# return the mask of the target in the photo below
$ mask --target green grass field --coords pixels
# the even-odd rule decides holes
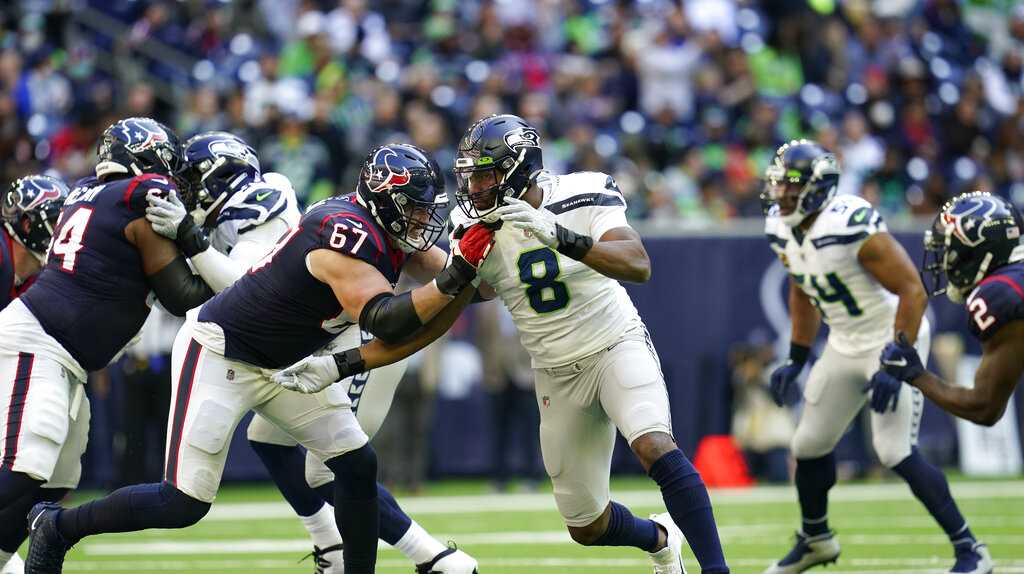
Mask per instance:
[[[192,529],[101,536],[85,540],[71,552],[65,572],[194,573],[312,572],[312,562],[297,562],[310,549],[303,530],[273,490],[265,487],[225,487],[209,516]],[[610,572],[636,574],[652,572],[644,554],[632,549],[582,548],[569,542],[549,493],[500,495],[488,493],[480,483],[433,485],[425,496],[399,496],[405,509],[438,538],[453,540],[480,560],[482,574]],[[838,530],[843,550],[839,563],[825,572],[943,572],[952,564],[951,552],[941,532],[901,482],[841,485],[832,492],[831,525]],[[797,515],[794,492],[790,487],[761,487],[739,491],[713,491],[712,495],[727,557],[734,573],[756,573],[788,550]],[[954,481],[953,490],[976,533],[989,544],[999,572],[1024,572],[1024,481]],[[613,489],[614,498],[631,507],[639,515],[662,510],[658,492],[640,479],[616,480]],[[412,572],[412,565],[390,547],[381,547],[378,573]],[[684,557],[690,573],[700,572],[688,549]]]

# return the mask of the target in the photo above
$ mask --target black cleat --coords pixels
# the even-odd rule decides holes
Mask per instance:
[[[57,518],[62,508],[58,503],[45,502],[34,505],[28,515],[30,543],[27,556],[25,560],[25,574],[61,574],[66,553],[73,545],[66,542],[57,527]]]

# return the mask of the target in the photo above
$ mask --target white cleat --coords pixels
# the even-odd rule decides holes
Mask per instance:
[[[449,542],[449,548],[437,555],[429,562],[417,565],[416,570],[417,574],[478,574],[478,564],[476,560],[464,552],[458,549],[453,543]]]
[[[313,551],[306,558],[312,557],[314,562],[314,574],[344,574],[343,551],[343,545],[339,544],[321,549],[315,545]]]
[[[683,535],[668,513],[651,515],[650,519],[664,528],[667,534],[666,547],[649,555],[653,563],[653,574],[687,574],[681,558],[681,551],[684,540]]]
[[[956,561],[949,574],[990,574],[993,570],[993,562],[986,544],[975,542],[972,544],[961,544],[955,546],[956,552]]]
[[[10,558],[5,566],[0,570],[0,574],[24,574],[24,561],[16,552]]]
[[[764,571],[764,574],[797,574],[818,565],[825,565],[836,562],[840,554],[840,547],[833,531],[811,537],[800,532],[796,532],[796,543],[787,555]]]

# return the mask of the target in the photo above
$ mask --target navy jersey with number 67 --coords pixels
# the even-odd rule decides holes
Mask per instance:
[[[270,253],[234,284],[203,305],[198,321],[214,323],[224,331],[225,357],[265,368],[283,368],[309,355],[327,344],[343,329],[359,319],[346,315],[331,288],[311,275],[306,264],[307,254],[318,249],[329,249],[363,261],[375,267],[392,285],[396,284],[406,255],[391,246],[385,233],[366,209],[356,202],[354,193],[346,196],[330,198],[312,206],[301,219],[300,224],[283,237]]]
[[[966,300],[970,332],[981,341],[986,341],[1007,323],[1018,320],[1024,320],[1024,262],[1018,262],[1000,268],[981,281]]]
[[[150,288],[143,270],[140,252],[125,236],[125,228],[133,221],[145,216],[146,194],[155,189],[165,193],[174,189],[173,181],[159,175],[144,175],[105,183],[91,177],[80,180],[70,192],[54,232],[46,265],[35,283],[20,297],[48,334],[58,341],[85,370],[102,369],[140,330],[149,312],[147,301]]]

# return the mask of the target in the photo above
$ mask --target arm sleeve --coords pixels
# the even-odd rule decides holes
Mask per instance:
[[[386,343],[396,343],[412,335],[422,326],[422,322],[416,312],[410,291],[399,295],[394,295],[390,293],[382,293],[375,296],[364,306],[359,318],[360,328],[369,332]]]
[[[184,316],[187,311],[200,305],[214,295],[213,291],[201,277],[193,274],[184,257],[180,256],[154,274],[147,277],[149,283],[160,302],[168,312],[179,317]]]

